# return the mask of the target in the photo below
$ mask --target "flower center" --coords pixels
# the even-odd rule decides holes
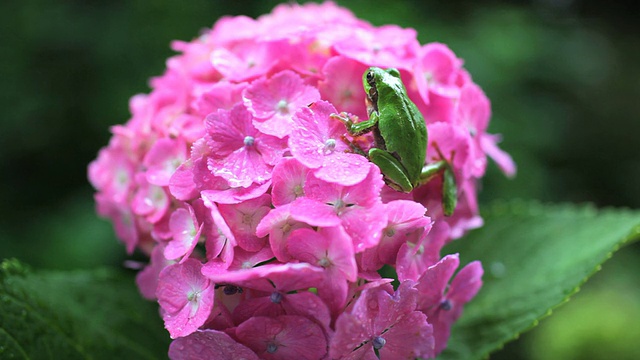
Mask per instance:
[[[440,304],[440,308],[445,311],[447,311],[451,310],[452,306],[451,301],[447,299],[444,299]]]
[[[387,227],[384,232],[387,237],[393,237],[395,234],[395,229],[391,227]]]
[[[255,140],[254,137],[250,136],[246,136],[244,139],[244,144],[246,147],[250,147],[254,145]]]
[[[227,295],[234,295],[237,293],[243,293],[242,288],[238,287],[234,285],[226,285],[223,289],[224,294]]]
[[[289,113],[288,102],[284,99],[283,99],[279,101],[276,107],[278,112],[281,114],[287,114]]]
[[[275,343],[271,342],[270,341],[267,345],[266,351],[271,354],[275,353],[277,351],[278,347]]]
[[[331,265],[331,261],[326,257],[322,257],[318,262],[318,265],[321,267],[326,268],[330,266]]]
[[[331,138],[326,140],[324,146],[323,150],[325,154],[328,154],[333,152],[336,146],[336,140]]]
[[[379,350],[386,344],[386,340],[382,337],[380,336],[378,336],[374,338],[372,342],[374,349]]]
[[[273,292],[270,296],[271,303],[272,302],[276,304],[279,304],[282,300],[283,299],[283,295],[279,292]]]

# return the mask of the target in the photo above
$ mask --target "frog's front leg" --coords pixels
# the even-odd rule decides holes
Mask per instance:
[[[354,118],[357,119],[357,117],[353,117],[343,111],[342,113],[338,114],[331,114],[330,117],[336,119],[342,122],[345,126],[349,135],[354,136],[359,136],[363,134],[367,133],[373,130],[377,125],[379,118],[378,114],[374,112],[371,114],[369,119],[365,121],[354,122]]]
[[[411,192],[413,189],[413,185],[407,175],[406,169],[404,167],[400,162],[387,151],[376,148],[372,148],[369,152],[369,160],[378,166],[381,170],[382,174],[384,174],[384,180],[390,187],[398,191],[407,192]]]

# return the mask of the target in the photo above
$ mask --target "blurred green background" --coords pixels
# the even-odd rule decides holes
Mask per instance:
[[[224,14],[256,16],[269,12],[279,1],[167,1],[11,0],[0,2],[0,99],[4,115],[0,119],[0,258],[17,257],[37,268],[68,269],[122,264],[126,257],[124,247],[116,241],[110,224],[94,215],[92,190],[86,179],[86,166],[110,139],[109,126],[128,120],[128,98],[135,94],[149,91],[147,80],[163,72],[171,39],[190,40]],[[539,199],[545,202],[592,202],[597,205],[640,208],[640,32],[639,3],[559,0],[538,0],[503,3],[495,1],[396,1],[385,7],[365,0],[338,1],[375,25],[394,23],[417,29],[421,43],[436,41],[448,43],[492,101],[494,115],[489,131],[505,135],[501,147],[512,154],[520,169],[516,179],[506,180],[491,163],[480,197],[484,203],[497,198]],[[640,330],[640,251],[637,244],[621,250],[570,303],[535,329],[491,357],[498,359],[639,359]]]

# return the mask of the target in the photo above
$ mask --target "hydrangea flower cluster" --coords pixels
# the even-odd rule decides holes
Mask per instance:
[[[440,257],[441,247],[482,223],[476,203],[476,185],[484,173],[488,155],[509,175],[516,171],[511,158],[497,147],[498,137],[486,132],[490,114],[490,102],[449,48],[439,43],[419,45],[414,30],[391,25],[375,27],[332,3],[318,4],[277,6],[272,13],[255,19],[240,16],[223,18],[192,42],[173,42],[173,48],[181,54],[168,59],[166,73],[151,80],[152,93],[131,98],[132,118],[124,125],[112,127],[113,138],[88,168],[99,214],[111,219],[129,254],[136,249],[150,255],[150,262],[136,277],[141,292],[146,298],[157,299],[166,328],[174,340],[168,354],[173,359],[371,359],[432,358],[445,348],[452,324],[481,286],[482,266],[474,261],[453,275],[459,265],[458,254]],[[343,112],[367,119],[362,75],[369,66],[399,69],[410,98],[424,115],[428,131],[427,163],[449,160],[458,185],[458,204],[453,217],[444,217],[441,204],[442,175],[407,194],[386,187],[379,168],[349,147],[347,139],[366,148],[372,145],[372,136],[349,137],[343,124],[330,115]],[[398,285],[382,275],[395,270]]]

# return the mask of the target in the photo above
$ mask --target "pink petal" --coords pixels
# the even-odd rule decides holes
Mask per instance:
[[[194,259],[188,259],[182,264],[175,264],[166,268],[160,273],[158,286],[156,294],[160,305],[164,312],[163,317],[166,327],[172,338],[181,337],[192,333],[205,323],[213,306],[213,284],[201,274],[202,263]]]
[[[214,177],[215,184],[215,189],[202,190],[200,194],[203,199],[206,198],[210,203],[229,204],[237,204],[252,199],[256,198],[266,193],[271,185],[271,181],[267,181],[261,184],[252,183],[249,187],[236,187],[234,188],[230,187],[226,180],[220,177]],[[214,186],[212,181],[210,185]]]
[[[188,161],[180,165],[171,177],[169,181],[169,188],[172,196],[181,201],[186,201],[194,199],[198,194],[193,177],[194,176],[193,169],[193,164],[189,159]]]
[[[288,261],[291,257],[286,248],[289,235],[295,230],[301,228],[309,227],[309,225],[294,219],[291,214],[289,203],[282,206],[271,210],[261,221],[256,228],[256,235],[260,237],[269,235],[269,241],[271,249],[278,260],[284,262]]]
[[[236,84],[225,81],[222,81],[217,83],[212,84],[205,87],[197,88],[192,102],[192,106],[197,113],[204,117],[211,113],[215,112],[219,109],[224,109],[228,110],[242,100],[242,91],[246,88],[247,84],[245,83],[240,83]]]
[[[328,206],[324,203],[311,199],[302,197],[304,198],[299,198],[290,204],[290,210],[292,218],[295,220],[306,223],[312,226],[330,227],[338,225],[341,223],[341,219],[336,214],[332,206]]]
[[[494,160],[503,173],[509,177],[514,177],[516,173],[517,169],[516,165],[512,158],[509,154],[502,150],[496,145],[499,140],[499,136],[486,134],[480,138],[482,148],[486,153],[489,156]]]
[[[273,186],[271,193],[274,207],[277,207],[293,201],[297,198],[304,195],[304,182],[309,170],[297,160],[293,158],[285,158],[276,165],[273,169],[272,178]]]
[[[265,215],[269,212],[271,204],[271,196],[263,193],[260,197],[242,202],[242,203],[230,205],[220,204],[218,209],[233,233],[238,245],[245,250],[253,252],[260,250],[267,242],[267,238],[261,238],[255,235],[255,231],[258,224]]]
[[[175,263],[175,261],[171,261],[166,259],[163,254],[164,250],[164,246],[161,244],[157,244],[152,250],[150,258],[150,263],[141,271],[136,276],[136,284],[137,284],[141,294],[147,299],[151,300],[155,300],[159,273],[166,267]]]
[[[254,126],[263,133],[282,138],[286,136],[291,132],[292,115],[297,109],[320,99],[318,91],[313,87],[304,85],[301,77],[289,70],[285,70],[275,75],[269,79],[260,79],[252,83],[244,92],[244,104],[255,117]]]
[[[319,179],[329,182],[347,186],[353,186],[363,181],[368,174],[371,163],[365,157],[358,154],[335,152],[330,155],[324,157],[322,166],[314,171],[314,175]]]

